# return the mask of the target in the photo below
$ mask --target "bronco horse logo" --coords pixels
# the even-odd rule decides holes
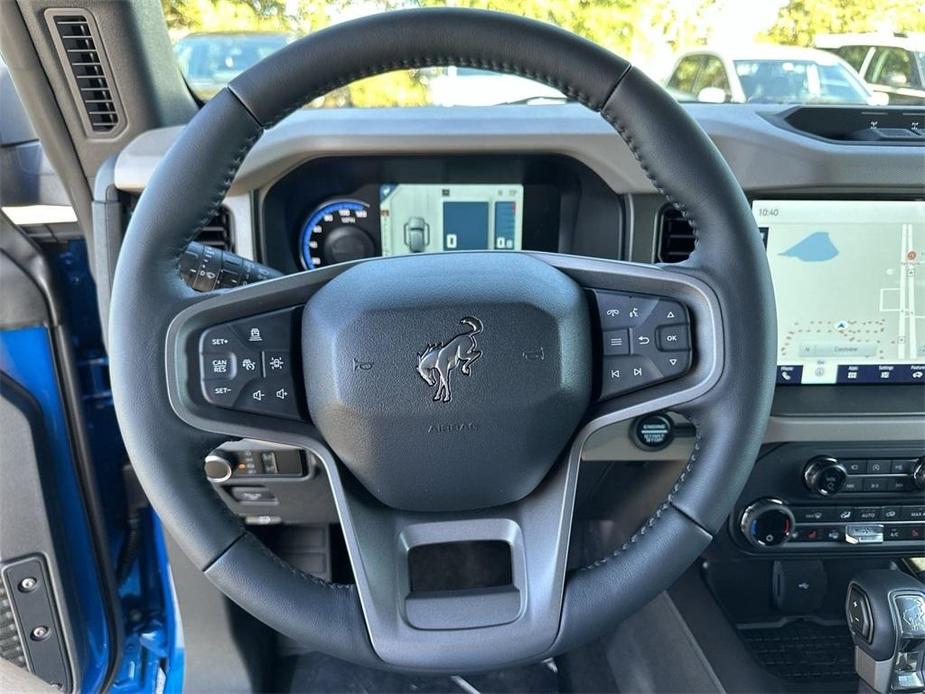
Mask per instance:
[[[417,373],[430,386],[437,386],[433,401],[449,402],[452,398],[450,386],[450,373],[458,366],[464,375],[470,375],[472,364],[481,356],[475,336],[482,332],[483,324],[479,319],[472,317],[464,317],[459,323],[468,327],[467,331],[454,337],[445,344],[441,343],[428,344],[424,351],[418,354]]]

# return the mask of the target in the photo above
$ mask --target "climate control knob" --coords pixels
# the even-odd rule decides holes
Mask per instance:
[[[913,470],[913,482],[916,488],[920,490],[925,490],[925,455],[919,459]]]
[[[809,461],[804,471],[804,482],[810,491],[821,496],[829,496],[839,493],[843,488],[847,480],[847,472],[842,464],[835,458],[824,456],[820,456]]]
[[[780,500],[767,498],[756,501],[745,509],[740,520],[740,529],[744,536],[752,545],[762,548],[773,547],[783,544],[789,539],[795,524],[794,516],[788,507]]]

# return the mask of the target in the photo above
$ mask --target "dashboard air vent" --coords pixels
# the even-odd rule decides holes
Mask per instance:
[[[227,209],[222,207],[212,219],[204,225],[196,240],[206,245],[224,250],[234,251],[234,247],[229,216]]]
[[[232,230],[230,215],[226,207],[222,206],[209,222],[203,226],[195,240],[206,245],[216,248],[235,252],[234,236]],[[123,204],[127,212],[126,223],[133,213],[140,197],[134,194],[128,194],[123,197]]]
[[[48,10],[46,15],[62,65],[66,73],[76,104],[80,110],[84,126],[88,133],[95,136],[103,136],[113,134],[124,120],[120,103],[117,98],[111,73],[96,26],[90,14],[81,10]]]
[[[687,259],[694,250],[694,234],[690,225],[683,217],[680,211],[673,207],[667,205],[662,211],[659,218],[659,230],[657,260],[664,263],[676,263]]]

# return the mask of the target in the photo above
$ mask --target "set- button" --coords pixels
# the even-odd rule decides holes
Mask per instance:
[[[222,407],[268,415],[299,418],[291,347],[293,331],[298,329],[298,309],[286,309],[212,327],[204,331],[200,339],[200,378],[203,395],[208,402]]]
[[[678,302],[660,297],[594,290],[601,328],[602,379],[601,386],[601,397],[606,398],[677,377],[685,373],[691,366],[691,345],[689,320],[687,310]]]

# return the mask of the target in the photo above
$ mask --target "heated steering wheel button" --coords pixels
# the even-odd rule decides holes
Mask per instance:
[[[667,326],[660,326],[657,330],[657,343],[660,350],[665,351],[685,351],[690,349],[690,340],[688,327],[685,325],[669,325]]]

